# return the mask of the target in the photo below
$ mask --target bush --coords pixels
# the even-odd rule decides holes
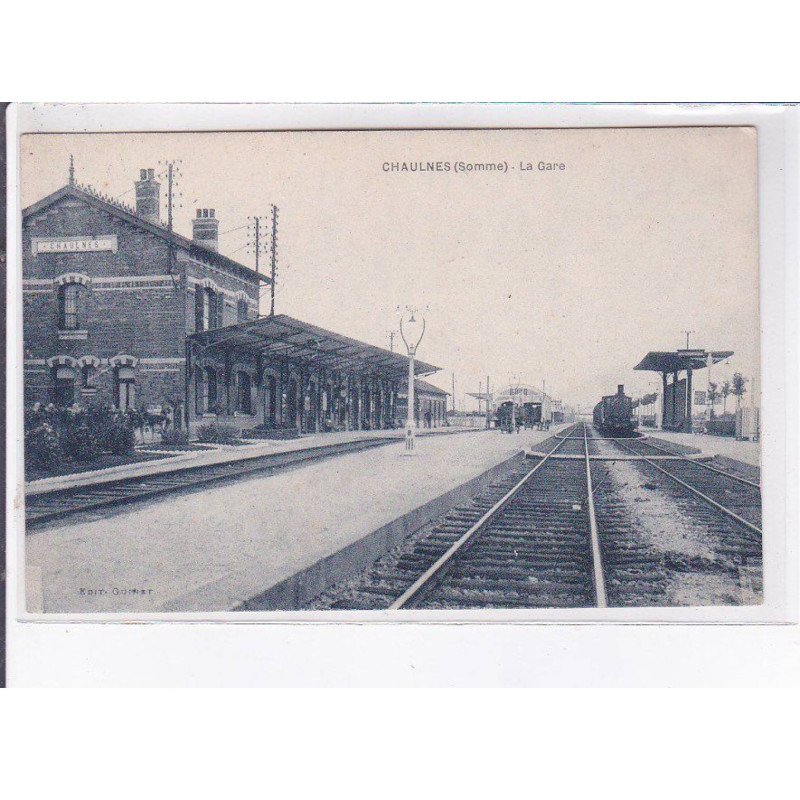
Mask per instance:
[[[94,459],[105,449],[104,434],[104,420],[97,410],[91,409],[86,411],[73,408],[62,412],[59,436],[61,450],[66,459],[76,461],[88,461]]]
[[[42,414],[30,413],[26,410],[25,419],[25,463],[27,468],[51,471],[56,469],[61,465],[62,457],[57,430]]]
[[[161,431],[161,443],[165,445],[187,445],[189,442],[189,436],[188,432],[182,429],[170,428]]]
[[[105,430],[104,441],[105,449],[116,455],[129,455],[134,451],[135,443],[134,429],[126,419],[122,415],[118,415],[111,422],[110,426]]]
[[[233,426],[214,423],[198,427],[198,441],[205,443],[229,444],[238,441],[241,435],[240,431]]]
[[[87,462],[95,459],[105,451],[118,455],[128,455],[133,452],[135,441],[134,433],[135,417],[110,407],[94,406],[85,409],[75,406],[61,410],[51,404],[43,408],[39,403],[25,410],[25,458],[27,467],[53,472],[66,462]]]

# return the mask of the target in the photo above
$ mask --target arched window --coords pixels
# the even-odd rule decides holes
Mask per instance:
[[[59,328],[62,330],[75,330],[79,328],[80,306],[80,295],[81,285],[77,283],[67,283],[59,288]]]
[[[116,368],[115,375],[117,403],[119,409],[123,411],[130,409],[135,409],[135,376],[133,367],[121,366]]]
[[[215,412],[218,397],[217,390],[217,375],[214,367],[207,367],[205,370],[205,409],[209,412]]]
[[[238,371],[236,384],[237,386],[237,410],[248,414],[252,413],[251,404],[251,382],[249,374],[243,371]]]
[[[59,366],[55,368],[54,383],[54,392],[53,401],[56,406],[61,407],[67,407],[73,405],[75,398],[75,373],[74,369],[68,366]]]
[[[214,326],[216,306],[215,300],[216,300],[214,291],[210,288],[206,288],[203,293],[203,330],[208,330]]]
[[[209,330],[220,326],[219,318],[221,315],[222,299],[212,288],[203,288],[198,286],[195,293],[195,328],[197,332]]]

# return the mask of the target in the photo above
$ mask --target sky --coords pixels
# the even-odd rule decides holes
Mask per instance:
[[[623,383],[634,397],[657,388],[658,374],[632,371],[647,351],[683,348],[690,330],[690,346],[736,351],[727,365],[714,367],[715,382],[737,371],[756,377],[759,367],[757,181],[756,134],[753,128],[705,128],[427,131],[151,133],[143,134],[32,134],[21,137],[22,203],[27,206],[66,184],[70,154],[74,157],[76,180],[133,206],[133,184],[143,167],[162,172],[166,160],[181,161],[175,229],[190,238],[195,207],[214,207],[220,222],[220,252],[253,267],[254,260],[246,245],[248,216],[269,215],[271,203],[279,207],[277,311],[386,348],[389,331],[397,328],[397,307],[415,306],[424,310],[427,328],[418,356],[443,370],[427,380],[449,391],[455,373],[457,407],[476,408],[463,393],[483,388],[488,374],[493,388],[508,384],[510,375],[538,387],[545,379],[548,392],[568,403],[588,407]],[[440,170],[392,170],[392,165],[441,163]],[[500,167],[459,171],[458,164]],[[705,370],[695,377],[695,388],[705,388]],[[539,163],[565,166],[539,170]]]

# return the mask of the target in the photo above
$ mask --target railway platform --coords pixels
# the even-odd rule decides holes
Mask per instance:
[[[341,444],[372,439],[403,439],[405,432],[401,429],[387,430],[336,432],[305,435],[295,439],[281,440],[258,440],[242,445],[216,445],[207,450],[195,450],[180,452],[160,459],[144,461],[98,470],[56,476],[27,482],[25,488],[26,495],[33,495],[50,491],[96,485],[108,481],[132,478],[143,478],[183,469],[226,463],[232,463],[274,454],[288,453],[313,448],[336,447]],[[437,436],[466,432],[472,429],[442,427],[417,430],[417,436]],[[146,444],[145,451],[159,452],[158,444]]]
[[[27,536],[26,542],[30,612],[221,612],[241,608],[299,608],[330,584],[369,562],[454,504],[472,496],[522,456],[522,451],[568,426],[560,426],[547,431],[528,431],[510,436],[497,431],[473,431],[470,436],[426,435],[418,444],[417,456],[402,458],[402,441],[271,475],[257,475],[232,483],[205,487],[202,492],[182,492],[96,518],[65,518]]]
[[[642,428],[640,432],[663,440],[699,449],[703,455],[714,456],[725,458],[741,462],[750,466],[760,467],[761,442],[741,441],[728,437],[715,436],[699,433],[685,433],[646,429]]]

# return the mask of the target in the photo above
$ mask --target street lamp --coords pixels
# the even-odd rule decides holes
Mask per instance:
[[[415,310],[409,309],[408,316],[404,315],[399,322],[400,334],[408,352],[409,364],[407,400],[407,418],[404,455],[415,455],[415,418],[414,413],[415,409],[414,386],[415,377],[414,362],[417,349],[424,335],[426,323],[424,317],[419,315]]]

